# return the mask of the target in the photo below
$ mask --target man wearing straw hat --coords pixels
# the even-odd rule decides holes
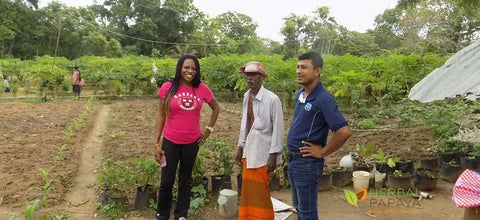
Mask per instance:
[[[274,171],[277,164],[281,164],[281,152],[283,144],[284,130],[284,122],[281,102],[278,96],[263,87],[263,81],[268,75],[262,63],[254,61],[248,63],[243,67],[239,68],[239,72],[244,73],[249,90],[244,94],[243,109],[236,161],[239,166],[243,163],[242,176],[242,185],[239,215],[239,219],[274,220],[274,212],[272,203],[270,197],[269,185],[270,173]]]

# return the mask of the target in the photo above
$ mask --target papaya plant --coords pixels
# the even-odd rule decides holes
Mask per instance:
[[[154,186],[159,182],[160,178],[160,173],[159,171],[160,167],[158,163],[153,159],[144,157],[140,157],[138,158],[134,158],[135,170],[136,175],[135,178],[135,182],[136,182],[138,186],[142,188],[142,191],[146,191],[148,189],[147,185],[152,185]]]

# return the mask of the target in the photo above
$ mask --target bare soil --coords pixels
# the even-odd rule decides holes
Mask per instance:
[[[13,212],[20,212],[24,207],[26,203],[42,197],[42,191],[30,188],[35,187],[42,188],[44,184],[40,170],[48,170],[49,178],[56,189],[50,191],[48,195],[48,207],[54,207],[65,203],[65,195],[71,188],[72,180],[77,174],[80,161],[79,156],[82,150],[80,144],[93,122],[91,117],[83,128],[74,130],[71,141],[67,141],[66,136],[63,132],[73,123],[73,119],[77,117],[86,108],[86,102],[67,102],[61,103],[24,104],[20,103],[4,103],[0,104],[2,111],[0,117],[0,216]],[[62,159],[56,161],[53,156],[63,144],[66,144],[64,149]],[[94,105],[89,115],[95,115],[96,111]]]
[[[27,189],[33,186],[40,187],[44,184],[39,175],[39,168],[50,169],[50,176],[56,188],[48,197],[49,209],[39,208],[47,211],[67,210],[74,216],[78,209],[70,203],[88,211],[79,211],[83,217],[77,215],[77,219],[102,219],[101,215],[94,218],[95,212],[91,207],[91,196],[83,197],[71,197],[72,193],[81,189],[88,193],[95,192],[90,181],[97,171],[95,163],[106,157],[119,161],[131,163],[133,158],[142,156],[153,157],[152,143],[156,116],[158,112],[158,100],[153,99],[140,100],[118,101],[102,104],[109,104],[111,110],[105,115],[105,108],[101,111],[90,111],[88,125],[74,134],[73,142],[66,148],[63,161],[52,161],[53,147],[65,143],[65,136],[63,132],[84,109],[86,102],[51,103],[37,104],[1,103],[0,121],[0,218],[11,212],[19,212],[24,209],[25,202],[41,198],[41,192]],[[349,217],[356,219],[371,219],[373,214],[377,219],[457,219],[464,211],[455,207],[451,200],[451,190],[453,184],[439,180],[437,189],[431,192],[433,199],[420,201],[421,207],[414,208],[402,206],[379,207],[371,203],[373,198],[386,199],[390,197],[381,197],[369,196],[356,207],[346,203],[343,188],[333,188],[329,191],[319,192],[319,215],[326,219],[337,219]],[[423,155],[432,153],[432,137],[425,127],[372,130],[354,130],[352,136],[343,148],[327,159],[327,167],[332,168],[336,166],[339,158],[354,149],[355,144],[368,144],[373,142],[387,153],[406,159],[418,159]],[[239,104],[221,103],[222,110],[212,136],[225,138],[230,144],[233,152],[238,136],[241,109]],[[209,202],[189,219],[226,219],[219,217],[216,202],[216,195],[209,194]],[[154,210],[137,211],[130,207],[124,219],[154,219]],[[290,189],[284,188],[278,191],[271,195],[291,205]],[[205,105],[203,112],[203,124],[208,120],[210,109]],[[286,125],[291,119],[291,112],[285,112]],[[133,208],[134,188],[129,201]],[[92,163],[91,168],[82,171],[86,164]],[[386,213],[386,210],[399,211],[400,213]],[[83,188],[78,188],[78,184],[83,184]],[[295,214],[288,219],[296,219]],[[401,213],[404,210],[411,213]],[[353,189],[350,185],[347,189]]]

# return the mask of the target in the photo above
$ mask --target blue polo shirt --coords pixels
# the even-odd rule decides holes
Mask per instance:
[[[315,88],[308,95],[304,103],[299,102],[299,97],[304,91],[304,87],[296,94],[296,103],[294,115],[289,131],[287,141],[288,151],[299,152],[299,147],[303,146],[302,141],[305,141],[324,146],[326,145],[328,133],[329,129],[335,131],[349,124],[348,123],[338,108],[336,101],[330,93],[322,86],[320,81]]]

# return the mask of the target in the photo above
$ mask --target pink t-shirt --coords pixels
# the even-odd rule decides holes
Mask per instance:
[[[200,83],[199,87],[195,88],[187,88],[180,84],[178,90],[170,101],[169,112],[164,124],[163,134],[165,138],[177,144],[189,144],[195,142],[201,136],[200,121],[201,118],[200,113],[204,100],[208,103],[213,99],[213,95],[211,91],[204,83]],[[172,85],[172,82],[165,82],[158,91],[157,96],[163,99],[167,99],[168,92]]]
[[[72,85],[80,85],[80,72],[77,70],[75,70],[72,77]]]

